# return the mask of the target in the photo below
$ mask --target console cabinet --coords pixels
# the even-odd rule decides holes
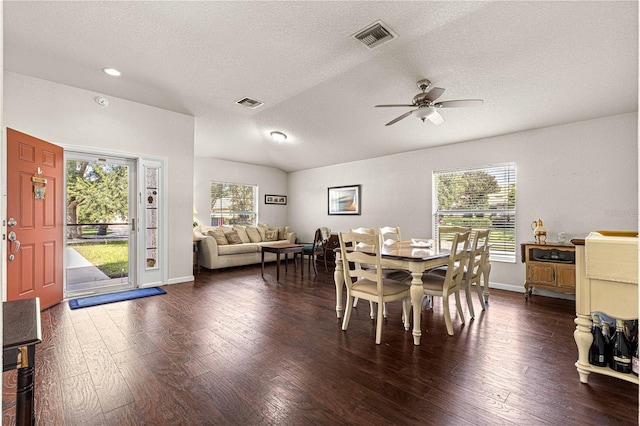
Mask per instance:
[[[521,243],[521,254],[522,262],[526,264],[525,271],[525,299],[528,299],[532,294],[534,288],[550,290],[567,294],[575,294],[575,284],[576,280],[575,263],[575,246],[570,243],[565,243],[549,242],[545,244],[537,244],[534,242]]]

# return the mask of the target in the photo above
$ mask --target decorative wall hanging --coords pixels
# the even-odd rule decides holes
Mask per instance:
[[[40,177],[42,175],[42,171],[40,167],[38,167],[37,171],[31,179],[33,183],[34,191],[34,199],[45,199],[45,193],[46,189],[47,179]]]
[[[275,204],[286,205],[287,203],[287,196],[281,195],[265,195],[265,204]]]
[[[361,215],[360,198],[360,193],[361,185],[349,185],[351,186],[331,187],[328,188],[328,215]]]

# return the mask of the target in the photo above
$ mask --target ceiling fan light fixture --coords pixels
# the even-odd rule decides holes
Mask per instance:
[[[287,138],[286,134],[283,133],[278,131],[272,131],[270,134],[271,137],[275,142],[280,143],[284,142]]]
[[[430,107],[422,107],[414,111],[414,115],[420,119],[424,122],[426,119],[435,114],[436,111]]]

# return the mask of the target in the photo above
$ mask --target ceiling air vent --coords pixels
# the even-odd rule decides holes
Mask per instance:
[[[367,48],[372,49],[385,43],[397,37],[397,35],[385,24],[381,21],[377,21],[352,36],[363,43]]]
[[[241,99],[236,102],[238,104],[249,108],[254,109],[264,104],[263,103],[263,102],[253,99],[246,97],[242,99]]]

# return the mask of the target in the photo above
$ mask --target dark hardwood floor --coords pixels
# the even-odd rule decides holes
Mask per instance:
[[[493,290],[488,309],[463,326],[457,317],[453,319],[455,336],[447,336],[439,300],[433,311],[423,312],[421,346],[414,346],[411,333],[402,329],[400,303],[388,304],[389,318],[384,322],[381,346],[374,343],[375,327],[365,300],[354,310],[348,331],[343,332],[335,313],[335,293],[332,272],[325,273],[321,265],[317,276],[305,270],[304,280],[290,267],[286,274],[281,269],[281,283],[275,283],[275,266],[267,265],[263,281],[259,265],[218,271],[202,270],[195,282],[162,287],[168,294],[71,311],[65,302],[42,312],[43,342],[37,346],[36,386],[36,413],[38,425],[190,425],[323,424],[544,425],[638,425],[638,385],[592,373],[589,384],[581,384],[574,365],[578,354],[573,338],[574,302],[535,295],[526,303],[522,294]],[[3,424],[13,424],[16,372],[3,373]]]

